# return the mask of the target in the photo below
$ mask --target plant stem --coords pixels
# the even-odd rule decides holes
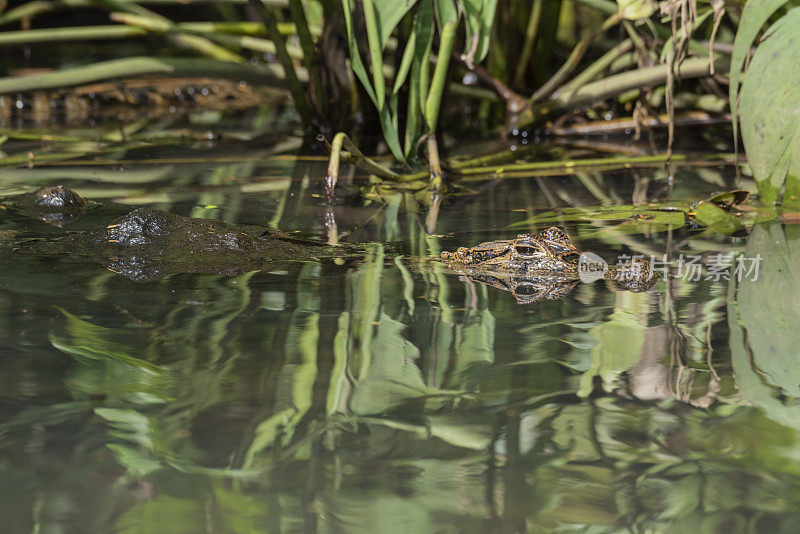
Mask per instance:
[[[514,84],[517,86],[522,86],[524,75],[527,69],[533,50],[535,44],[541,17],[543,0],[533,0],[531,12],[526,30],[526,36],[524,46],[517,65],[514,78]]]
[[[458,169],[458,175],[477,175],[514,173],[544,170],[562,169],[569,170],[582,168],[612,166],[622,168],[633,166],[663,163],[671,159],[672,162],[703,160],[726,161],[733,160],[733,154],[713,154],[706,156],[692,157],[682,154],[672,154],[671,158],[666,154],[656,154],[658,155],[603,158],[594,158],[565,161],[552,161],[515,164],[500,166],[492,166]]]
[[[612,0],[572,0],[577,3],[581,4],[597,9],[606,13],[610,15],[617,13],[619,10],[617,3]]]
[[[59,2],[52,2],[40,0],[35,0],[21,5],[8,11],[0,16],[0,25],[16,22],[25,19],[31,19],[41,14],[50,12],[63,7],[84,7],[92,5],[88,0],[62,0]]]
[[[214,59],[233,62],[244,62],[244,58],[224,48],[201,36],[182,33],[171,20],[136,4],[120,0],[94,0],[91,4],[106,8],[113,12],[125,13],[136,17],[138,24],[147,29],[156,29],[156,31],[163,31],[171,40],[180,45],[193,49],[203,55]]]
[[[18,31],[0,32],[0,45],[21,45],[46,42],[77,41],[100,39],[120,39],[145,35],[147,31],[141,28],[122,25],[104,25],[102,26],[95,26],[52,28]]]
[[[529,100],[530,103],[541,100],[551,94],[567,77],[578,65],[590,45],[604,32],[619,22],[620,18],[619,14],[614,14],[606,19],[598,30],[591,31],[580,40],[573,49],[565,62],[550,79],[537,90]]]
[[[130,78],[145,75],[161,74],[173,77],[214,77],[271,84],[282,84],[282,73],[274,67],[257,68],[248,64],[240,64],[203,58],[166,58],[135,57],[101,62],[90,65],[23,77],[10,77],[0,78],[0,94],[66,87],[118,78]]]
[[[310,108],[305,92],[298,78],[293,61],[287,50],[286,46],[278,29],[278,22],[274,12],[275,7],[265,5],[264,0],[249,0],[249,4],[258,14],[265,26],[268,35],[275,44],[277,57],[283,67],[286,81],[290,91],[297,111],[305,128],[310,127],[312,120]]]
[[[402,176],[382,166],[370,158],[363,155],[356,146],[344,132],[339,132],[334,137],[331,143],[330,148],[331,153],[326,178],[326,195],[329,200],[332,199],[338,181],[340,160],[342,155],[342,148],[346,149],[350,153],[347,157],[350,163],[355,165],[366,171],[387,179],[397,181],[403,180]]]
[[[517,126],[523,128],[535,123],[558,111],[575,108],[618,95],[628,90],[665,83],[669,72],[669,65],[659,65],[651,67],[638,69],[611,76],[576,89],[573,93],[537,103],[531,105],[520,114]],[[679,69],[680,79],[688,79],[709,76],[709,66],[710,62],[708,58],[690,58],[683,62]],[[727,71],[730,61],[726,58],[719,58],[714,60],[716,71]]]
[[[430,177],[430,182],[431,188],[435,191],[441,190],[442,182],[442,169],[438,149],[438,145],[434,134],[428,134],[426,141],[428,159],[429,163]]]
[[[289,0],[289,6],[290,14],[295,26],[297,35],[299,39],[305,67],[311,72],[313,68],[313,60],[315,53],[315,49],[314,42],[312,38],[302,4],[301,0]],[[278,25],[278,30],[280,33],[280,25]]]
[[[435,133],[441,104],[441,100],[446,82],[447,74],[453,47],[455,42],[456,32],[458,26],[456,21],[446,23],[442,30],[440,38],[440,43],[438,55],[425,105],[424,113],[428,128],[428,133]]]
[[[555,98],[563,94],[568,96],[573,91],[591,81],[607,69],[615,61],[621,56],[632,49],[633,45],[631,39],[627,39],[607,52],[570,81],[554,92],[553,97]]]
[[[558,136],[576,135],[580,136],[593,135],[600,135],[624,132],[628,130],[634,130],[636,122],[632,117],[608,120],[601,120],[553,129],[551,133]],[[704,125],[730,123],[730,115],[713,116],[703,111],[690,111],[674,118],[675,126]],[[669,117],[666,113],[658,116],[653,116],[644,121],[639,121],[639,125],[651,128],[666,127],[669,121]]]
[[[594,38],[594,36],[588,36],[581,39],[573,49],[565,62],[550,79],[541,86],[532,96],[529,101],[532,102],[539,101],[552,93],[567,77],[578,65],[589,46]]]

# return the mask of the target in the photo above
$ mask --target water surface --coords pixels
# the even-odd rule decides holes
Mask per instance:
[[[131,206],[147,205],[190,216],[277,227],[301,237],[367,244],[363,258],[345,261],[276,263],[271,269],[238,276],[180,274],[141,284],[84,259],[0,255],[0,340],[1,368],[0,512],[8,532],[242,533],[267,532],[796,532],[800,526],[800,425],[797,354],[798,229],[771,220],[715,232],[680,216],[672,224],[628,216],[573,215],[569,208],[603,209],[654,202],[690,208],[693,201],[736,186],[733,167],[715,166],[654,168],[546,177],[482,178],[443,202],[434,219],[423,196],[403,191],[368,203],[359,194],[366,177],[347,168],[332,210],[322,197],[325,157],[296,157],[297,142],[289,134],[281,142],[205,142],[133,147],[2,172],[2,193],[26,191],[43,184],[62,183],[105,205],[62,227],[0,211],[0,230],[31,238],[99,227]],[[551,223],[565,228],[579,246],[613,262],[621,255],[653,255],[667,276],[645,294],[618,291],[601,282],[579,285],[564,298],[519,305],[511,294],[423,264],[417,258],[544,228]],[[737,264],[759,257],[758,271],[735,272]]]

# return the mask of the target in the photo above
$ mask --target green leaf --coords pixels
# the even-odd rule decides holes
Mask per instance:
[[[375,103],[380,111],[385,106],[385,80],[383,74],[383,47],[380,39],[377,15],[372,0],[362,0],[364,12],[367,33],[367,37],[372,69],[372,75],[375,92]]]
[[[698,221],[703,224],[710,227],[714,231],[725,234],[731,233],[742,226],[741,220],[735,216],[721,208],[713,202],[704,201],[699,203],[695,209],[695,214]]]
[[[497,5],[497,0],[464,0],[464,5],[466,24],[466,46],[465,55],[473,62],[479,62],[484,59],[488,51],[492,27]]]
[[[476,421],[474,417],[468,417],[453,415],[436,415],[427,417],[427,422],[429,426],[431,435],[453,445],[469,449],[480,450],[486,449],[490,445],[493,435],[493,427],[486,422]]]
[[[738,138],[738,99],[741,76],[745,61],[759,31],[773,13],[788,1],[786,0],[759,0],[746,2],[735,38],[729,73],[729,98],[733,120],[734,139],[735,143]]]
[[[416,4],[418,0],[368,0],[369,3],[373,4],[377,17],[378,34],[380,39],[381,51],[385,48],[388,39],[395,28],[410,9]],[[364,3],[366,9],[367,2]]]
[[[449,23],[455,22],[458,20],[459,14],[457,7],[453,0],[436,0],[436,8],[437,20],[440,33],[443,32],[445,26]]]
[[[405,161],[399,140],[399,135],[385,102],[385,95],[384,80],[382,72],[382,57],[377,56],[380,67],[375,72],[376,47],[374,9],[369,1],[369,6],[365,2],[365,11],[373,12],[373,18],[367,16],[368,36],[373,35],[370,39],[370,52],[373,59],[374,80],[379,83],[373,88],[370,78],[361,59],[354,31],[352,15],[353,0],[342,0],[343,10],[347,32],[351,63],[351,68],[363,85],[368,95],[379,112],[380,123],[384,137],[395,158],[401,161]],[[372,24],[372,30],[370,33],[370,24]],[[380,50],[376,53],[381,54]]]
[[[423,114],[428,95],[430,80],[430,63],[429,59],[432,49],[434,28],[435,22],[434,7],[433,0],[421,0],[417,13],[415,21],[415,28],[414,32],[416,36],[415,55],[415,62],[419,64],[419,114]]]
[[[673,225],[674,229],[684,225],[684,213],[690,206],[685,203],[672,203],[662,206],[633,206],[629,205],[577,208],[566,208],[557,213],[551,211],[542,213],[509,226],[513,228],[517,227],[553,223],[558,223],[574,221],[609,221],[617,220],[624,221],[628,219],[638,224],[657,224]]]
[[[754,228],[748,240],[743,258],[747,260],[761,256],[758,273],[743,273],[738,290],[737,301],[738,320],[746,330],[753,365],[762,376],[762,381],[778,388],[782,394],[795,398],[800,398],[800,368],[797,364],[796,335],[797,330],[796,313],[797,302],[800,297],[800,240],[797,235],[789,237],[780,224],[773,223],[768,225],[759,225]],[[797,234],[797,228],[787,228],[786,232],[793,231]],[[745,264],[749,267],[753,264],[749,261]]]
[[[800,47],[800,8],[794,8],[776,22],[767,32],[768,36],[758,48],[754,55],[741,89],[740,115],[742,138],[749,162],[764,202],[775,201],[788,175],[795,179],[800,178],[800,66],[795,53]]]
[[[361,59],[354,31],[352,18],[353,0],[342,0],[343,11],[345,20],[351,64],[353,71],[364,87],[370,98],[376,106],[378,105],[375,92],[370,80],[369,76]]]
[[[451,53],[455,42],[457,26],[457,21],[449,21],[445,25],[441,32],[439,49],[432,81],[425,105],[424,115],[428,126],[428,133],[435,133],[436,128],[441,105],[441,101],[445,86],[451,57]]]
[[[415,56],[416,40],[416,28],[412,28],[411,34],[409,36],[406,47],[405,47],[402,59],[396,75],[392,91],[393,94],[397,94],[402,86],[404,84],[410,70]]]

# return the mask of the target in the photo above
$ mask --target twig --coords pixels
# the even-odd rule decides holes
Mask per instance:
[[[244,58],[216,44],[202,36],[184,33],[177,29],[173,21],[167,18],[134,3],[120,0],[95,0],[89,3],[114,11],[137,16],[143,26],[151,26],[147,29],[158,28],[171,40],[180,45],[193,49],[203,55],[214,59],[233,62],[244,62]]]
[[[602,135],[627,131],[635,129],[635,120],[631,118],[622,118],[620,119],[595,121],[564,127],[553,128],[549,132],[555,135]],[[704,125],[729,123],[731,119],[729,113],[721,116],[713,116],[706,112],[700,111],[691,111],[674,118],[675,126]],[[664,114],[657,116],[652,116],[640,125],[652,128],[659,127],[666,127],[669,120],[668,115]]]
[[[607,69],[620,57],[631,50],[633,46],[631,39],[626,39],[604,54],[570,81],[554,92],[552,96],[555,98],[562,95],[569,96],[573,91],[591,81],[602,73]]]
[[[618,95],[632,89],[663,84],[666,80],[670,70],[669,65],[659,65],[651,67],[643,68],[611,76],[576,89],[571,95],[565,95],[531,105],[520,114],[518,121],[518,127],[523,128],[531,125],[556,112],[575,108]],[[687,79],[709,76],[709,58],[689,58],[679,68],[680,78]],[[727,71],[730,61],[726,58],[718,58],[714,60],[717,71]]]
[[[604,32],[619,22],[621,15],[615,14],[606,19],[599,29],[590,32],[581,39],[573,49],[565,62],[550,79],[537,90],[528,101],[531,103],[541,100],[549,95],[557,88],[578,65],[590,45]]]
[[[471,70],[483,84],[487,86],[499,96],[505,102],[508,114],[515,115],[526,108],[527,102],[525,98],[513,90],[498,79],[494,77],[481,67],[476,64]],[[454,58],[466,65],[457,54]]]

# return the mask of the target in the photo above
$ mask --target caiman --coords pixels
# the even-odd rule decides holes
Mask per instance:
[[[77,231],[55,236],[28,238],[14,243],[12,252],[43,256],[65,255],[88,259],[105,265],[108,269],[140,282],[153,281],[175,273],[196,273],[237,275],[290,261],[317,261],[328,258],[361,257],[363,248],[351,245],[330,246],[317,241],[293,237],[275,229],[251,225],[236,225],[217,220],[185,217],[156,209],[140,208],[116,219],[98,231]],[[94,205],[67,188],[55,186],[42,188],[34,192],[8,197],[0,203],[1,208],[59,224],[76,217]],[[9,241],[7,234],[3,241]]]
[[[608,265],[596,256],[583,255],[566,232],[556,227],[550,227],[536,235],[520,234],[515,239],[484,242],[473,247],[462,247],[453,252],[442,252],[438,259],[455,272],[473,280],[510,292],[520,304],[525,304],[545,300],[560,299],[570,292],[582,280],[590,280],[603,277],[613,286],[635,292],[650,290],[658,278],[658,274],[652,270],[650,262],[642,258],[633,258],[629,263],[622,265]]]
[[[52,237],[25,239],[14,244],[14,252],[41,256],[64,255],[89,259],[103,264],[113,271],[140,282],[156,280],[173,273],[205,273],[236,275],[284,262],[363,257],[363,248],[355,245],[332,246],[316,241],[292,237],[274,229],[247,225],[236,225],[217,220],[190,218],[155,209],[139,208],[113,221],[101,230],[72,232]],[[562,229],[551,227],[536,235],[522,234],[511,240],[491,241],[424,260],[444,263],[453,271],[469,278],[510,292],[521,303],[561,298],[588,276],[583,267],[592,265]],[[97,204],[86,200],[64,186],[51,186],[30,193],[8,197],[0,203],[0,208],[24,213],[48,222],[59,224],[78,216]],[[603,276],[615,286],[636,292],[648,290],[658,278],[646,260],[636,259],[626,266],[610,266]]]

